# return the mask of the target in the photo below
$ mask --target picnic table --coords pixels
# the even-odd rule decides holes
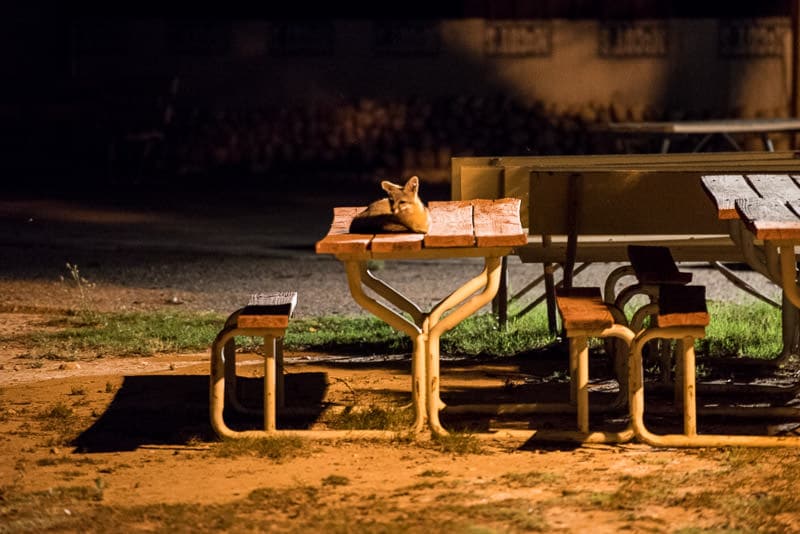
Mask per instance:
[[[637,135],[646,134],[662,136],[661,153],[669,152],[672,138],[678,136],[702,136],[693,149],[693,153],[701,151],[714,136],[720,136],[734,149],[738,151],[743,150],[738,142],[732,136],[737,134],[754,135],[760,136],[765,150],[773,152],[775,148],[769,134],[783,132],[795,132],[800,131],[800,119],[788,118],[764,118],[760,119],[727,119],[676,121],[609,122],[595,127],[592,130],[607,133],[625,135]]]
[[[502,198],[494,200],[447,201],[429,202],[430,228],[426,233],[349,234],[350,221],[365,207],[336,207],[330,232],[315,245],[317,254],[331,254],[343,263],[351,295],[358,304],[394,328],[408,335],[413,343],[411,370],[412,379],[411,394],[415,415],[413,430],[420,431],[428,427],[435,433],[446,434],[439,420],[439,412],[444,406],[439,394],[439,374],[440,336],[493,300],[500,284],[502,258],[512,253],[514,248],[528,243],[520,222],[520,199]],[[477,276],[464,282],[449,295],[426,311],[370,271],[368,261],[373,260],[403,260],[465,258],[484,258],[484,268]],[[366,287],[384,300],[376,299],[366,293]]]
[[[720,219],[729,221],[730,236],[739,245],[747,262],[753,269],[767,277],[783,289],[784,356],[788,356],[788,345],[794,341],[798,326],[797,308],[800,308],[800,289],[797,282],[797,268],[796,247],[800,245],[800,187],[798,183],[799,175],[779,174],[726,174],[722,175],[703,175],[701,181],[704,189],[715,205]]]

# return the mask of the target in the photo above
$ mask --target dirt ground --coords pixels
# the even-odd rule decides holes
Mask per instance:
[[[0,346],[0,485],[0,532],[140,530],[144,531],[493,532],[800,532],[800,500],[795,489],[800,476],[800,454],[797,450],[657,449],[640,444],[582,446],[478,440],[465,433],[450,441],[410,439],[401,432],[394,440],[275,441],[282,453],[250,445],[239,450],[219,441],[208,424],[208,354],[161,354],[153,357],[97,358],[33,363],[19,356],[25,349],[12,343]],[[407,403],[410,380],[406,355],[356,362],[327,355],[287,353],[287,394],[322,401],[325,406],[394,407]],[[444,401],[516,398],[537,387],[565,395],[562,358],[543,355],[542,367],[520,359],[491,362],[448,362],[442,375]],[[40,328],[48,313],[5,313],[0,315],[3,332]],[[259,382],[259,358],[240,354],[239,372],[244,394]],[[495,427],[533,424],[570,425],[570,419],[506,421],[493,417],[469,423]],[[324,426],[322,412],[315,418],[298,424]],[[461,422],[444,415],[444,423],[458,429]],[[242,425],[258,426],[256,421],[241,420]]]
[[[461,431],[448,441],[401,433],[391,440],[300,441],[287,438],[238,445],[220,441],[210,427],[208,413],[208,352],[113,358],[87,354],[75,359],[25,359],[29,348],[17,341],[0,341],[0,490],[0,532],[217,531],[274,532],[800,532],[800,452],[793,449],[658,449],[637,443],[585,446],[481,440]],[[269,226],[276,214],[265,209],[258,219],[229,209],[211,220],[197,220],[188,208],[176,216],[140,210],[121,222],[117,210],[76,210],[74,204],[0,201],[0,338],[51,327],[46,322],[66,309],[86,304],[60,280],[66,260],[78,265],[92,285],[90,305],[99,310],[171,308],[233,310],[252,287],[270,291],[269,283],[296,284],[302,293],[300,313],[349,311],[340,265],[301,252],[326,228],[328,205],[317,227],[302,235]],[[325,427],[344,420],[342,408],[353,407],[367,424],[387,424],[380,416],[407,412],[410,384],[408,354],[354,360],[328,354],[287,353],[286,382],[289,401],[322,408],[301,420],[282,418],[282,426]],[[556,349],[500,361],[444,362],[441,394],[448,405],[566,398],[566,357]],[[465,420],[444,412],[443,421],[449,429],[569,427],[573,416],[483,416]],[[257,398],[260,372],[258,355],[240,355],[239,374],[243,395]],[[749,421],[746,430],[775,434],[795,429],[772,421]],[[241,227],[269,228],[256,243],[237,242]],[[594,398],[613,395],[613,384],[598,378],[593,384]],[[415,269],[398,269],[397,276],[418,287],[423,282]],[[701,419],[701,432],[740,423]],[[258,420],[231,417],[234,425],[257,427]],[[592,377],[601,377],[606,367],[601,358],[592,367]],[[419,291],[430,296],[443,289],[434,281]],[[614,418],[591,421],[594,427],[621,425]],[[668,429],[675,419],[654,417],[653,424]],[[170,237],[163,246],[156,236]]]

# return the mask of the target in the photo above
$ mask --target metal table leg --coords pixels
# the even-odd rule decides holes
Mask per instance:
[[[344,260],[350,291],[355,301],[365,309],[394,328],[410,336],[413,342],[412,365],[412,401],[415,411],[414,431],[420,432],[427,426],[436,434],[447,434],[439,420],[439,411],[444,407],[439,394],[439,375],[440,337],[485,305],[491,302],[498,290],[502,273],[500,257],[486,257],[484,269],[479,275],[465,283],[437,304],[427,313],[422,312],[419,307],[386,283],[371,274],[363,261]],[[410,314],[413,322],[382,303],[366,295],[362,286],[367,286],[400,310]]]

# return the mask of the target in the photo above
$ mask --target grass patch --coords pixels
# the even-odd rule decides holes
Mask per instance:
[[[463,455],[468,454],[484,454],[484,449],[480,440],[472,434],[467,432],[451,432],[446,435],[436,435],[431,441],[433,447],[443,453]]]
[[[25,343],[28,353],[23,356],[34,361],[75,359],[75,354],[130,355],[151,355],[158,352],[183,352],[207,350],[224,323],[224,316],[210,313],[165,311],[108,313],[81,311],[57,317],[45,325],[48,329],[25,334],[0,337],[0,341]],[[289,323],[284,346],[289,350],[304,350],[346,354],[387,354],[408,353],[412,349],[410,339],[371,315],[329,316],[311,318],[295,318]],[[744,355],[754,357],[770,358],[781,351],[781,312],[760,301],[747,304],[708,302],[712,319],[705,338],[697,341],[697,351],[704,355],[734,357]],[[441,338],[442,353],[457,356],[511,356],[542,348],[553,342],[554,338],[548,333],[545,309],[541,306],[523,316],[510,319],[505,330],[500,329],[495,317],[488,313],[470,317]],[[257,348],[259,343],[253,342],[252,347]]]
[[[708,308],[711,320],[706,330],[707,334],[704,339],[697,340],[696,345],[698,352],[715,357],[729,357],[744,356],[771,359],[782,351],[781,311],[763,302],[757,301],[751,304],[744,305],[716,302],[708,302]]]
[[[519,473],[515,472],[506,473],[500,477],[501,482],[511,487],[522,488],[530,488],[539,486],[545,484],[549,484],[559,482],[562,477],[556,474],[545,472],[533,471]]]
[[[350,484],[350,480],[348,477],[340,475],[330,475],[322,479],[322,486],[345,486]]]
[[[214,455],[223,458],[234,458],[244,456],[267,458],[277,462],[281,462],[310,453],[307,443],[301,438],[297,436],[268,436],[261,438],[241,438],[224,440],[212,449]]]
[[[410,352],[412,348],[411,342],[406,335],[399,333],[378,319],[370,316],[326,316],[317,318],[297,319],[292,320],[287,331],[285,346],[290,349],[348,353],[373,354]],[[470,317],[442,337],[441,342],[442,352],[458,356],[483,355],[509,356],[544,346],[554,340],[548,332],[546,314],[543,306],[521,317],[509,320],[506,330],[501,330],[495,317],[488,313]]]
[[[370,354],[379,353],[398,353],[411,351],[411,342],[405,334],[400,333],[375,317],[365,316],[326,316],[314,318],[291,319],[285,338],[285,347],[296,350],[327,351],[325,352]]]
[[[408,429],[412,422],[414,416],[413,409],[407,408],[391,408],[372,407],[358,410],[349,408],[332,418],[328,423],[331,428],[343,430],[354,430],[359,429],[378,430],[401,431]]]
[[[91,353],[114,356],[123,355],[151,355],[158,352],[181,352],[207,350],[224,323],[224,319],[219,314],[157,311],[158,312],[90,313],[79,312],[58,317],[46,326],[59,326],[60,330],[37,331],[4,339],[25,343],[32,351],[41,351],[49,359],[56,359],[55,354],[68,354],[58,359],[70,359],[70,353]]]

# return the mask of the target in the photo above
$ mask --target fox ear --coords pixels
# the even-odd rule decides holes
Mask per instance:
[[[387,180],[382,180],[381,185],[382,189],[389,193],[401,189],[401,186],[398,185],[391,182]]]
[[[419,180],[418,176],[412,176],[406,183],[404,187],[404,191],[416,194],[419,189]]]

